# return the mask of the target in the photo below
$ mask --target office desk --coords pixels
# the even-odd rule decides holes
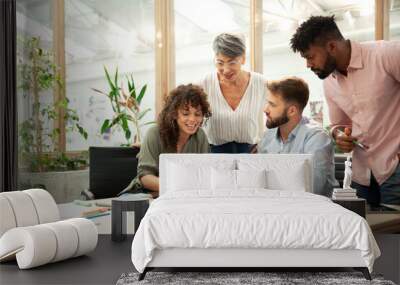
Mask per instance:
[[[60,204],[57,205],[59,209],[60,213],[61,220],[65,220],[65,219],[81,217],[81,213],[86,211],[93,210],[103,206],[97,206],[96,203],[105,204],[111,204],[111,200],[116,198],[110,198],[106,199],[101,199],[97,200],[83,201],[86,203],[90,203],[93,205],[89,207],[80,205],[73,202]],[[98,234],[104,234],[111,235],[111,212],[109,210],[108,215],[96,217],[91,219],[95,224],[98,230]]]

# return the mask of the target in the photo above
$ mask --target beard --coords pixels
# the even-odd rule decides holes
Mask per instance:
[[[337,67],[335,58],[332,56],[328,54],[325,64],[323,69],[315,69],[311,68],[311,69],[320,79],[324,79],[330,75],[336,68]]]
[[[286,110],[285,110],[282,115],[275,119],[268,119],[268,117],[267,116],[266,127],[269,129],[275,128],[287,123],[288,121],[289,123],[289,118],[288,118]]]

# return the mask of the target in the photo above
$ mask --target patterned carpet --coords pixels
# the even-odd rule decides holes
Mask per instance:
[[[235,284],[240,285],[250,284],[287,285],[308,284],[341,285],[375,284],[378,285],[396,285],[392,281],[384,280],[382,276],[372,275],[373,281],[366,280],[361,272],[148,272],[144,280],[138,281],[139,273],[134,273],[122,274],[116,284],[119,285],[126,285],[141,284],[139,285],[152,284],[162,285],[165,284],[179,285],[194,284],[211,284],[215,285],[220,284],[227,285],[231,285]]]

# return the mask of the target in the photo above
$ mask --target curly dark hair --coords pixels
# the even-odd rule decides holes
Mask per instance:
[[[177,144],[179,136],[179,127],[177,123],[178,111],[181,108],[185,108],[187,105],[197,109],[200,106],[203,115],[207,120],[211,115],[210,106],[207,100],[207,95],[201,87],[193,84],[189,84],[187,85],[180,85],[171,91],[167,97],[163,108],[158,119],[161,141],[168,151],[173,152],[177,152]]]
[[[297,29],[295,33],[290,40],[291,48],[294,52],[298,51],[302,53],[306,52],[309,48],[311,44],[324,45],[329,40],[343,40],[344,38],[336,24],[334,16],[311,16],[308,20],[302,23]]]

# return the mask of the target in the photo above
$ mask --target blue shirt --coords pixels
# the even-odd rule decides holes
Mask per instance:
[[[299,123],[290,133],[286,142],[284,143],[281,138],[279,132],[279,128],[270,129],[265,132],[263,137],[258,145],[258,153],[271,153],[275,154],[280,153],[287,154],[291,153],[296,154],[313,154],[314,166],[314,170],[313,193],[323,195],[330,196],[334,187],[339,186],[334,176],[334,152],[333,143],[329,135],[321,128],[315,125],[309,123],[308,119],[304,117]]]

